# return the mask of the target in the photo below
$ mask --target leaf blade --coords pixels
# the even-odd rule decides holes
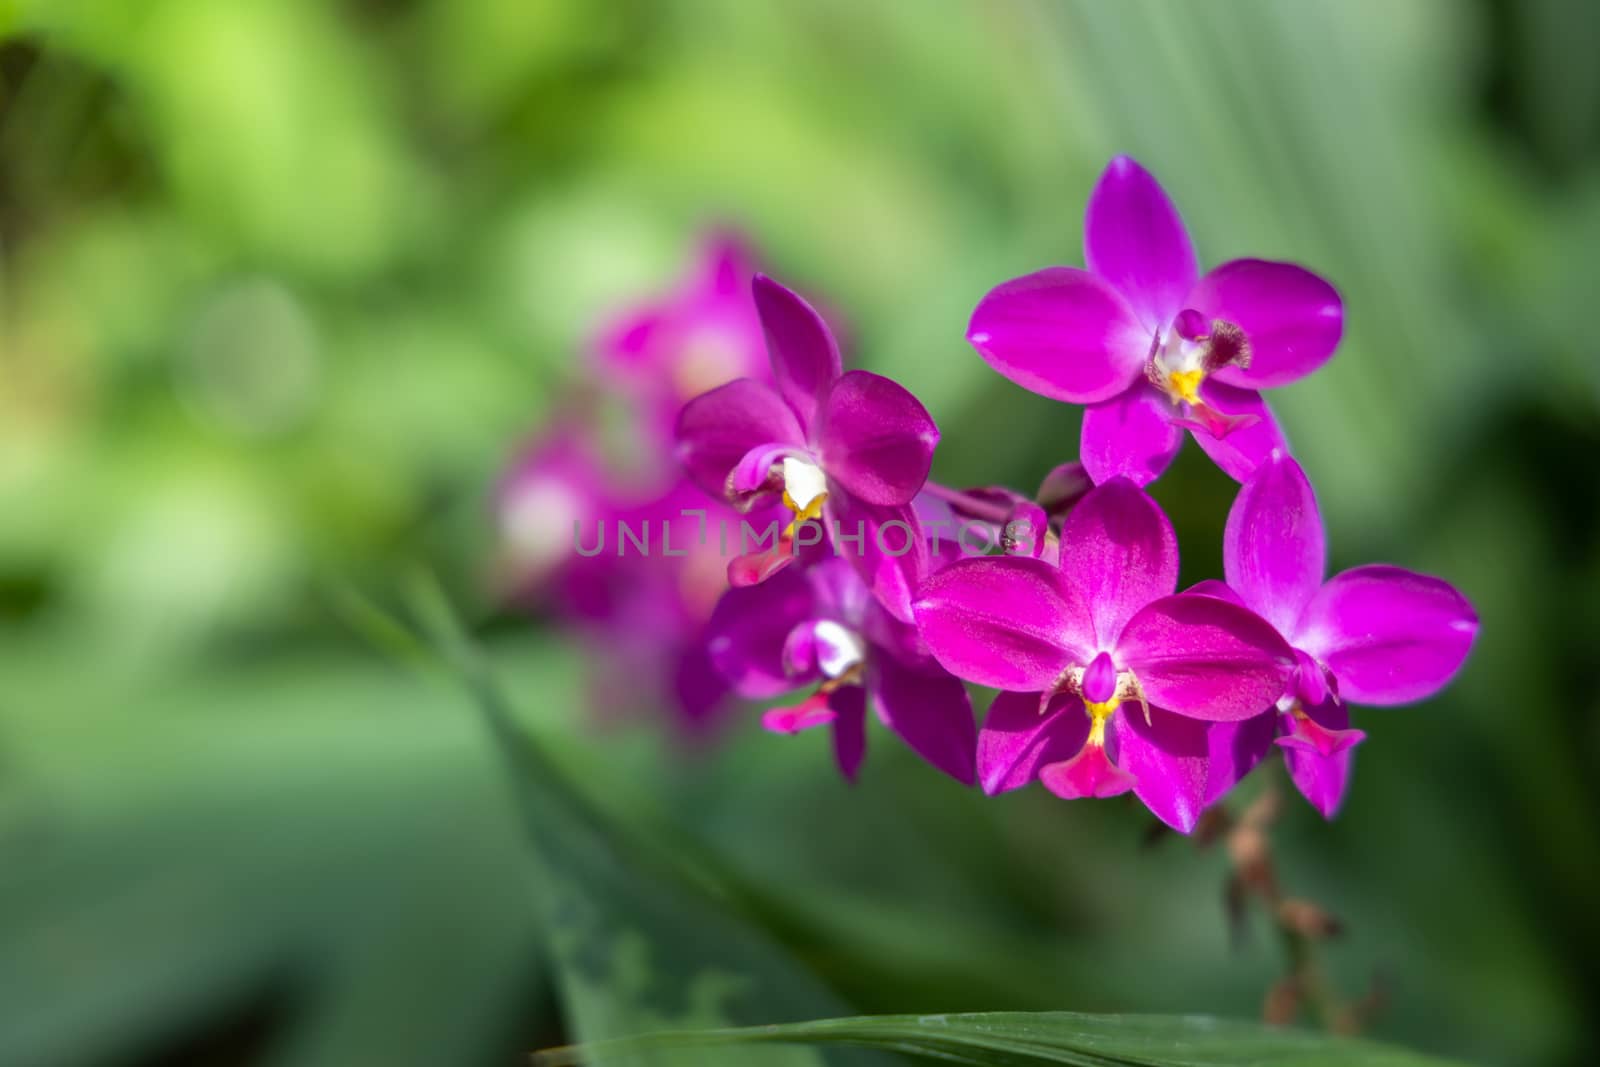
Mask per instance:
[[[571,1046],[533,1054],[535,1067],[568,1067],[609,1062],[610,1057],[653,1049],[782,1043],[846,1045],[907,1054],[943,1062],[996,1067],[1041,1067],[1060,1064],[1075,1067],[1436,1067],[1446,1067],[1447,1061],[1363,1040],[1202,1016],[1095,1015],[1064,1012],[998,1012],[940,1015],[837,1018],[750,1028],[648,1035],[585,1046]]]

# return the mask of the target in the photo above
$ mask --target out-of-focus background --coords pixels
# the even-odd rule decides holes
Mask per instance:
[[[1600,440],[1595,251],[1600,229],[1600,8],[1555,0],[1185,4],[1144,2],[592,3],[577,0],[12,0],[0,9],[0,1063],[506,1063],[519,1049],[606,1032],[861,1012],[1038,1008],[1256,1016],[1283,954],[1259,920],[1234,938],[1223,907],[1227,856],[1174,837],[1148,842],[1149,816],[1121,802],[1064,804],[1035,789],[990,800],[934,774],[880,731],[858,785],[838,781],[822,737],[772,738],[746,710],[709,743],[674,741],[661,714],[598,725],[586,708],[583,655],[559,621],[511,608],[497,585],[492,490],[521,442],[562,411],[585,347],[609,314],[677,284],[708,225],[737,227],[767,270],[817,298],[845,328],[851,360],[904,381],[943,427],[936,478],[1027,487],[1076,451],[1077,415],[991,374],[962,341],[973,303],[998,280],[1079,257],[1081,204],[1108,157],[1130,152],[1160,177],[1185,214],[1206,265],[1247,254],[1307,262],[1343,290],[1348,337],[1330,366],[1273,398],[1325,507],[1335,568],[1378,559],[1449,576],[1476,602],[1483,637],[1463,676],[1428,705],[1360,714],[1367,733],[1345,812],[1329,825],[1293,796],[1272,836],[1281,879],[1346,924],[1322,954],[1330,981],[1354,997],[1379,978],[1385,996],[1368,1032],[1427,1051],[1504,1064],[1597,1063],[1600,576],[1595,463]],[[534,861],[500,757],[474,710],[407,632],[418,587],[455,603],[525,724],[607,826],[626,828],[648,877],[577,831],[579,861]],[[1216,574],[1231,484],[1190,447],[1155,490],[1178,524],[1188,581]],[[587,934],[547,937],[549,884],[581,868],[594,874],[563,898]],[[674,978],[681,956],[733,944],[718,966]]]

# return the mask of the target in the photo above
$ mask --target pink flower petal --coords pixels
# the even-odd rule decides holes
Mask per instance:
[[[1278,713],[1273,709],[1243,720],[1211,724],[1207,733],[1209,761],[1205,804],[1213,804],[1225,795],[1271,752],[1277,732]]]
[[[1153,600],[1175,592],[1178,573],[1178,546],[1170,522],[1152,498],[1125,478],[1117,478],[1095,488],[1071,509],[1063,529],[1060,565],[1069,582],[1078,588],[1093,617],[1096,649],[1112,649],[1129,618]]]
[[[1288,443],[1279,425],[1259,393],[1222,384],[1213,377],[1202,382],[1201,397],[1213,411],[1228,420],[1244,417],[1247,421],[1241,422],[1222,437],[1200,430],[1193,433],[1194,440],[1222,470],[1237,481],[1243,482],[1253,475],[1258,467],[1277,452],[1288,453]]]
[[[1044,765],[1039,772],[1040,781],[1049,791],[1064,799],[1112,797],[1130,791],[1136,785],[1134,777],[1115,765],[1102,744],[1085,744],[1077,754],[1068,760]]]
[[[750,379],[738,379],[691,400],[680,413],[676,431],[678,459],[695,483],[717,500],[728,496],[730,477],[745,457],[758,447],[792,445],[803,448],[805,442],[801,426],[787,403],[770,387]]]
[[[1326,557],[1323,526],[1314,492],[1301,467],[1291,458],[1278,454],[1260,466],[1254,476],[1242,486],[1229,513],[1224,532],[1224,572],[1227,584],[1243,598],[1244,602],[1284,634],[1292,633],[1303,609],[1323,583]]]
[[[1085,214],[1084,247],[1086,265],[1093,273],[1115,286],[1126,298],[1148,331],[1163,331],[1183,307],[1198,275],[1196,254],[1180,215],[1154,177],[1128,156],[1119,156],[1110,162],[1090,195]]]
[[[1150,349],[1154,330],[1141,324],[1126,300],[1108,283],[1083,270],[1055,266],[1002,283],[984,296],[973,313],[967,337],[979,354],[1001,374],[1033,393],[1071,403],[1092,403],[1112,398],[1137,380]]]
[[[1325,818],[1332,819],[1341,805],[1347,790],[1353,763],[1354,745],[1365,737],[1360,730],[1349,730],[1349,708],[1329,702],[1304,709],[1311,722],[1299,722],[1289,715],[1280,716],[1287,732],[1277,740],[1283,751],[1285,764],[1296,787]],[[1312,735],[1330,735],[1332,743]]]
[[[862,686],[846,685],[835,689],[829,698],[829,706],[835,715],[833,726],[833,744],[836,763],[843,777],[850,782],[855,782],[865,754],[866,739],[865,728],[865,714],[866,694]]]
[[[1188,717],[1213,721],[1238,721],[1264,712],[1285,692],[1295,663],[1292,651],[1275,629],[1258,615],[1219,598],[1192,594],[1183,594],[1154,601],[1133,617],[1124,630],[1114,656],[1120,664],[1134,671],[1149,702]]]
[[[887,655],[874,658],[868,681],[871,703],[879,719],[930,765],[967,786],[975,783],[977,731],[968,691],[960,681],[936,666],[926,670],[913,670]]]
[[[891,616],[903,622],[912,622],[912,600],[923,577],[930,569],[929,547],[914,506],[909,503],[892,507],[871,505],[847,492],[836,491],[829,494],[824,513],[837,553],[847,559],[878,601]]]
[[[1294,264],[1244,258],[1224,263],[1203,276],[1186,302],[1210,320],[1225,320],[1243,328],[1251,351],[1248,367],[1231,366],[1217,371],[1217,378],[1228,384],[1255,389],[1279,387],[1303,377],[1322,365],[1333,354],[1342,335],[1343,309],[1338,292],[1324,279]]]
[[[1092,489],[1095,483],[1081,462],[1070,461],[1051,470],[1042,481],[1034,498],[1052,518],[1061,518]]]
[[[1052,688],[1066,666],[1087,663],[1092,655],[1093,627],[1081,594],[1059,569],[1042,561],[1023,557],[999,557],[956,561],[924,580],[914,607],[916,624],[934,657],[955,676],[999,689],[1039,692]]]
[[[1436,578],[1384,564],[1355,568],[1333,577],[1308,604],[1293,637],[1294,644],[1324,663],[1336,677],[1341,698],[1357,703],[1387,705],[1406,703],[1426,698],[1441,689],[1462,666],[1476,636],[1479,621],[1473,607],[1453,585]]]
[[[1151,707],[1148,723],[1141,708],[1124,704],[1108,723],[1118,767],[1135,778],[1133,791],[1152,813],[1171,828],[1186,834],[1193,830],[1207,802],[1209,755],[1207,732],[1211,725]]]
[[[981,785],[986,793],[991,795],[1025,786],[1037,778],[1042,764],[1068,761],[1081,750],[1088,737],[1090,720],[1080,699],[1067,693],[1055,698],[1045,714],[1040,714],[1040,693],[1001,692],[993,700],[978,738],[978,766]]]
[[[1148,485],[1164,472],[1178,452],[1185,437],[1181,428],[1173,422],[1173,406],[1169,399],[1147,382],[1141,381],[1111,399],[1087,407],[1083,418],[1080,443],[1080,455],[1084,468],[1097,485],[1121,475],[1139,486]]]
[[[839,378],[826,401],[822,424],[815,429],[822,466],[830,478],[867,503],[890,507],[910,503],[926,481],[940,433],[925,408],[909,391],[890,379],[863,371],[852,371]]]
[[[829,706],[829,694],[817,690],[798,705],[771,708],[762,715],[762,726],[770,732],[792,734],[833,722],[837,716],[835,711]]]
[[[841,360],[837,345],[829,329],[815,310],[797,294],[766,276],[757,274],[753,284],[754,299],[768,347],[774,381],[780,394],[797,414],[803,427],[810,427],[834,380],[841,374]]]
[[[810,620],[814,609],[813,587],[798,568],[783,571],[757,586],[729,589],[718,601],[706,629],[707,650],[713,665],[739,695],[755,699],[769,698],[791,690],[809,680],[806,676],[796,676],[786,665],[784,650],[793,630]]]

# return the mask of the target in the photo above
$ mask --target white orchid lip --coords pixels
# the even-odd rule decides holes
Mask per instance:
[[[785,503],[797,516],[814,514],[814,507],[827,493],[826,477],[820,468],[807,460],[792,456],[783,457],[780,465]]]
[[[841,678],[865,661],[866,647],[860,635],[839,622],[831,620],[823,620],[816,623],[813,630],[818,667],[828,679]]]

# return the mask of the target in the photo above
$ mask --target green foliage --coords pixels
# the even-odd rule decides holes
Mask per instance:
[[[540,1053],[534,1057],[535,1067],[568,1067],[616,1062],[619,1057],[645,1050],[760,1046],[769,1043],[856,1046],[910,1054],[929,1060],[981,1067],[1042,1067],[1053,1064],[1075,1067],[1428,1067],[1447,1067],[1446,1062],[1356,1040],[1198,1017],[1140,1016],[1101,1016],[1054,1012],[861,1017],[733,1030],[655,1035]]]

